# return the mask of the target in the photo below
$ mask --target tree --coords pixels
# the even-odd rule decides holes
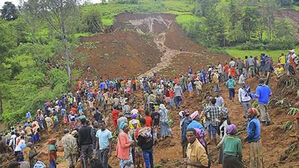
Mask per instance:
[[[1,11],[1,16],[3,19],[8,21],[17,19],[18,17],[18,11],[15,5],[11,2],[5,2]]]
[[[206,17],[208,13],[208,12],[211,8],[215,7],[215,6],[219,0],[196,0],[195,8],[194,10],[194,14],[200,17],[203,17],[201,16]]]
[[[278,4],[282,7],[291,7],[293,2],[293,0],[278,0]]]
[[[291,27],[292,27],[290,23],[291,22],[286,21],[288,20],[283,19],[281,20],[279,20],[275,21],[275,34],[276,38],[283,39],[287,39],[292,38],[292,32]]]
[[[76,23],[78,23],[78,18],[79,11],[78,4],[78,0],[27,0],[29,1],[24,3],[23,9],[29,12],[32,17],[38,17],[42,20],[44,20],[49,24],[51,29],[58,34],[58,36],[61,41],[63,45],[66,62],[67,70],[69,81],[70,86],[72,79],[70,63],[70,53],[68,41],[69,34],[72,30],[72,29],[76,28]]]
[[[83,15],[83,19],[82,19],[84,23],[85,26],[86,24],[86,31],[91,33],[95,33],[103,31],[102,30],[102,23],[100,19],[100,13],[98,11],[94,10],[91,10],[87,12],[87,13]]]
[[[252,35],[257,32],[257,31],[259,27],[259,20],[260,14],[257,8],[255,7],[245,7],[243,11],[242,20],[242,28],[245,34],[247,40],[249,40],[251,36]]]
[[[11,69],[8,68],[7,63],[7,59],[11,56],[10,51],[10,49],[15,47],[16,45],[15,41],[15,37],[11,28],[7,22],[1,19],[0,20],[0,49],[1,53],[0,58],[0,73],[1,71],[0,80],[0,114],[3,113],[2,103],[2,99],[4,99],[5,98],[7,94],[6,93],[7,90],[5,89],[4,82],[10,79],[11,77],[12,72]]]
[[[268,32],[268,36],[270,39],[271,40],[273,35],[274,25],[275,18],[274,17],[274,11],[276,11],[277,7],[276,0],[260,0],[259,6],[260,6],[261,19],[260,36],[260,41],[264,40],[263,39],[263,35],[264,31],[266,31]]]

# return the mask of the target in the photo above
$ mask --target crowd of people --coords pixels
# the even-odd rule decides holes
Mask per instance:
[[[9,163],[8,167],[16,167],[20,164],[24,167],[46,167],[45,163],[36,160],[39,153],[35,148],[41,140],[41,134],[46,134],[48,138],[48,167],[56,168],[58,163],[57,156],[57,141],[61,142],[64,152],[64,156],[70,168],[74,168],[79,160],[83,168],[92,167],[110,168],[109,159],[114,152],[119,161],[119,167],[124,168],[154,168],[153,148],[156,143],[169,137],[173,137],[172,124],[176,124],[170,116],[177,115],[176,110],[181,119],[180,123],[183,164],[190,168],[211,166],[210,153],[207,146],[214,145],[219,151],[219,159],[218,163],[223,165],[223,168],[238,168],[245,167],[242,161],[242,141],[236,136],[237,128],[229,119],[229,110],[222,96],[220,87],[222,83],[228,90],[230,101],[235,102],[235,90],[239,85],[238,100],[243,108],[244,121],[247,125],[247,136],[245,140],[250,145],[249,168],[264,168],[261,139],[261,125],[266,126],[273,124],[270,118],[267,108],[272,91],[268,85],[272,72],[280,76],[284,73],[290,75],[294,75],[298,66],[298,59],[292,49],[287,56],[281,55],[278,66],[274,68],[272,58],[262,53],[260,59],[246,56],[244,60],[232,58],[229,62],[223,64],[211,65],[195,72],[190,66],[187,73],[173,79],[157,77],[156,73],[151,77],[124,79],[120,78],[105,80],[100,77],[94,80],[79,81],[76,92],[66,94],[52,101],[47,101],[32,116],[30,112],[26,113],[26,124],[19,123],[0,136],[0,151],[2,159],[10,153],[14,154],[16,161]],[[183,109],[181,106],[186,97],[192,98],[202,96],[204,92],[203,107],[192,113],[187,109]],[[246,82],[248,78],[259,78],[259,83],[254,94]],[[60,131],[63,127],[64,136],[59,140],[52,135]],[[213,85],[213,90],[207,92],[203,90],[203,85]],[[254,108],[251,103],[256,98],[259,107]]]

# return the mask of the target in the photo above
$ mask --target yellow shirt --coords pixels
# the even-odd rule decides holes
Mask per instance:
[[[198,140],[197,138],[192,145],[189,143],[186,151],[187,157],[189,162],[195,163],[199,163],[207,167],[208,165],[208,157],[206,153],[205,148],[202,146]],[[187,168],[197,168],[194,166],[188,165]]]
[[[284,70],[284,68],[282,67],[279,68],[279,67],[276,69],[278,74],[281,74]]]
[[[285,64],[286,63],[286,59],[285,56],[280,56],[279,59],[280,64]]]

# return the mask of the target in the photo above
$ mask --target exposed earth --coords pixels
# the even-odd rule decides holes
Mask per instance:
[[[76,66],[80,68],[84,71],[82,78],[93,78],[94,76],[131,78],[135,77],[148,76],[155,72],[161,77],[173,77],[186,73],[189,66],[196,70],[220,62],[224,62],[230,59],[228,55],[215,54],[210,52],[205,48],[198,45],[190,40],[179,26],[174,22],[175,16],[168,14],[139,14],[125,13],[117,16],[114,28],[114,32],[86,37],[80,39],[81,43],[77,49],[77,53]],[[299,107],[297,94],[283,94],[286,100],[282,103],[276,103],[283,99],[281,90],[285,89],[284,93],[288,92],[292,93],[296,93],[299,87],[299,82],[295,80],[294,87],[287,87],[283,81],[288,79],[277,79],[273,76],[270,81],[270,85],[273,92],[273,100],[270,106],[269,111],[274,124],[267,127],[262,127],[262,139],[264,155],[264,163],[266,168],[292,168],[299,167],[299,156],[298,141],[294,130],[295,124],[293,116],[287,115],[290,103],[292,107]],[[181,167],[182,158],[180,142],[180,133],[178,111],[174,110],[171,115],[174,122],[172,127],[175,138],[169,138],[158,143],[154,149],[154,159],[156,167],[171,168]],[[237,101],[233,102],[228,100],[228,93],[224,85],[221,85],[222,95],[225,100],[226,106],[229,109],[231,122],[237,125],[241,140],[246,136],[246,123],[243,117],[243,108]],[[211,85],[205,85],[203,93],[192,97],[184,96],[182,109],[188,108],[192,112],[196,110],[202,111],[202,100],[206,93],[211,91]],[[40,154],[37,158],[46,162],[47,157],[46,155],[47,149],[45,141],[39,147]],[[213,162],[213,168],[221,168],[216,163],[218,156],[218,151],[214,150],[214,145],[209,145]],[[249,144],[243,143],[243,156],[244,164],[248,165]],[[58,153],[60,157],[58,167],[61,168],[67,167],[66,162],[62,159],[63,151],[61,146]],[[61,139],[63,134],[61,127],[60,131],[50,135],[43,135],[43,139],[50,137]],[[257,78],[247,80],[251,88],[255,88],[257,84]],[[118,167],[118,161],[114,156],[110,159],[113,167]],[[142,98],[141,93],[136,93],[137,101],[141,102]],[[291,130],[286,128],[286,122],[290,122],[292,126]],[[85,70],[90,65],[90,71]]]
[[[299,12],[294,10],[288,10],[284,9],[286,10],[277,10],[274,14],[275,18],[280,19],[287,19],[291,24],[295,34],[296,39],[298,40],[299,38],[299,31],[298,33],[299,27]]]

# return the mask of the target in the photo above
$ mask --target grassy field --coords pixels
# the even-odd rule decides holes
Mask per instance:
[[[142,0],[137,4],[127,4],[125,5],[112,2],[105,4],[86,5],[81,7],[81,11],[83,14],[86,12],[93,10],[99,12],[101,16],[101,20],[104,26],[108,26],[113,25],[115,16],[120,13],[124,12],[145,13],[153,13],[157,12],[164,13],[169,13],[178,15],[192,15],[192,11],[194,7],[194,3],[188,2],[190,1],[168,0],[160,1],[146,0]]]
[[[176,17],[176,21],[183,29],[188,31],[191,25],[192,26],[195,22],[199,22],[200,19],[197,17],[193,15],[180,15]]]
[[[261,53],[264,53],[273,58],[273,61],[276,62],[278,61],[278,57],[282,54],[281,53],[287,54],[289,52],[286,50],[269,50],[271,51],[263,50],[241,50],[233,48],[229,48],[224,50],[231,56],[237,58],[245,58],[245,56],[260,56]],[[298,47],[294,49],[297,54],[299,50],[299,47]]]

